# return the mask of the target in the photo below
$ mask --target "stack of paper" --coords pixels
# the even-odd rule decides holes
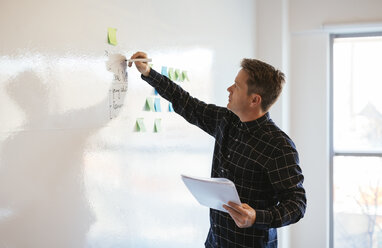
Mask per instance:
[[[189,190],[197,200],[200,204],[214,209],[222,211],[227,212],[222,206],[223,204],[227,205],[228,201],[230,201],[241,205],[241,202],[235,186],[233,182],[228,179],[224,178],[204,178],[181,175],[183,181]]]

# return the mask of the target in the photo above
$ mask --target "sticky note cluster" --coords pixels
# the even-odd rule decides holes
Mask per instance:
[[[147,97],[145,102],[144,109],[145,111],[158,112],[162,112],[161,103],[161,101],[159,97],[151,98],[153,97]],[[168,112],[174,112],[174,110],[171,102],[169,102],[168,108]]]
[[[157,97],[153,99],[152,97],[147,97],[145,103],[144,109],[147,111],[157,112],[161,112],[161,106],[160,99],[161,98]]]
[[[162,109],[161,103],[161,99],[158,95],[157,89],[153,89],[153,95],[155,96],[150,96],[146,97],[143,109],[144,111],[153,112],[160,112],[164,111],[173,112],[175,111],[171,102],[168,102],[168,107]],[[161,70],[161,74],[167,77],[171,80],[181,82],[190,81],[188,76],[187,71],[178,69],[170,68],[165,67],[167,66],[162,66]],[[136,118],[135,130],[138,132],[146,132],[145,122],[143,118]],[[157,117],[154,121],[153,132],[156,133],[162,132],[162,119]],[[152,65],[149,66],[152,67]]]
[[[136,124],[135,128],[137,132],[146,132],[146,128],[144,122],[144,118],[137,118],[136,120]],[[154,125],[153,130],[154,133],[160,133],[162,131],[161,120],[160,118],[156,118],[154,121]]]
[[[170,80],[175,81],[182,82],[189,81],[189,79],[187,71],[178,69],[171,68],[171,67],[167,69],[167,67],[162,65],[161,74],[169,78]]]

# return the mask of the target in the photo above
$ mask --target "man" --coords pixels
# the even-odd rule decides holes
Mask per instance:
[[[276,126],[269,116],[268,110],[277,99],[281,92],[284,81],[284,74],[273,67],[261,61],[252,59],[243,59],[241,64],[242,68],[238,73],[235,79],[235,83],[227,89],[229,93],[229,101],[226,108],[208,104],[190,96],[187,92],[167,78],[150,68],[147,63],[135,62],[136,67],[142,74],[142,78],[155,88],[160,95],[171,102],[175,111],[188,121],[215,137],[215,144],[211,177],[226,177],[234,182],[243,204],[239,205],[230,202],[223,206],[230,214],[210,208],[210,228],[205,247],[241,247],[270,248],[277,247],[277,233],[275,228],[294,223],[303,217],[306,209],[306,198],[303,186],[303,177],[294,143],[287,135]],[[142,52],[137,52],[130,58],[147,58],[146,54]]]

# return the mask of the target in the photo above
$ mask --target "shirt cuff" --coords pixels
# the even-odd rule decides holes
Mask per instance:
[[[272,215],[270,211],[266,210],[255,210],[256,212],[256,217],[254,225],[254,227],[263,228],[269,228],[269,227],[272,222]]]
[[[150,71],[148,76],[147,77],[142,74],[141,73],[141,78],[144,80],[152,78],[150,79],[152,79],[156,73],[157,73],[154,69],[150,68]]]

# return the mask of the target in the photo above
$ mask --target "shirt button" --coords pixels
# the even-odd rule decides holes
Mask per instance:
[[[221,169],[221,172],[224,173],[224,169]]]
[[[238,140],[239,139],[235,139],[236,143]]]
[[[218,247],[218,242],[215,242],[216,247]]]
[[[227,155],[227,158],[230,158],[230,155]]]

